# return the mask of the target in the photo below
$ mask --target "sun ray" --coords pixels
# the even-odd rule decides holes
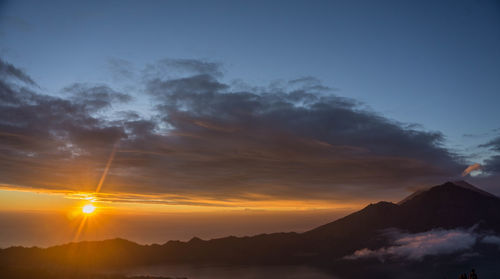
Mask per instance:
[[[74,238],[73,237],[73,242],[79,241],[78,240],[81,234],[86,222],[88,218],[88,216],[86,215],[84,215],[82,221],[81,221]]]
[[[118,145],[119,144],[115,144],[113,148],[109,158],[106,164],[106,166],[98,184],[95,192],[97,193],[100,192],[101,189],[106,178],[113,160],[115,160],[114,159]]]

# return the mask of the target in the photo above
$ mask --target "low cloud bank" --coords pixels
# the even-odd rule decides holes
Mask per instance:
[[[489,244],[495,244],[499,246],[500,246],[500,238],[499,236],[489,235],[487,236],[485,236],[481,241],[481,242]]]
[[[474,232],[474,227],[467,229],[459,229],[445,230],[439,229],[413,234],[409,234],[397,232],[392,235],[392,245],[374,250],[366,248],[355,251],[356,252],[343,258],[353,260],[365,258],[377,258],[382,262],[389,259],[402,259],[412,261],[421,261],[424,257],[429,256],[446,255],[464,251],[466,252],[472,249],[477,242],[489,244],[495,244],[500,246],[500,237],[493,235],[485,235]]]

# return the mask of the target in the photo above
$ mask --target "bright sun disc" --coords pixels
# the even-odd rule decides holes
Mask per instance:
[[[94,212],[95,208],[93,205],[89,204],[88,204],[84,206],[83,207],[82,209],[83,213],[88,214],[92,214],[90,213]]]

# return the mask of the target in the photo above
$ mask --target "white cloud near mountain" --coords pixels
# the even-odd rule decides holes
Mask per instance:
[[[495,244],[499,246],[500,248],[500,238],[499,236],[491,235],[487,235],[489,236],[485,236],[481,241],[481,242],[489,244]]]
[[[411,261],[421,261],[427,256],[444,255],[471,251],[477,242],[500,245],[500,237],[493,235],[485,235],[474,232],[474,227],[467,229],[453,229],[449,230],[437,229],[419,233],[411,234],[397,232],[392,235],[392,245],[373,250],[366,248],[357,250],[352,254],[343,258],[353,260],[365,258],[377,258],[382,261],[393,259],[403,259]]]

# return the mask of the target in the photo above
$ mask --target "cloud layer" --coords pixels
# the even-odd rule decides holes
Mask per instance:
[[[112,148],[118,145],[116,155],[102,191],[109,195],[119,193],[123,196],[163,203],[186,204],[197,203],[208,205],[223,201],[260,201],[280,199],[338,201],[348,199],[369,199],[422,183],[433,183],[458,174],[465,168],[460,157],[443,147],[444,137],[441,133],[425,131],[386,118],[366,108],[357,101],[335,95],[332,90],[311,77],[273,84],[267,87],[254,87],[239,83],[222,82],[222,71],[219,64],[195,60],[164,60],[148,66],[140,73],[132,74],[129,69],[116,69],[117,73],[140,76],[141,96],[119,92],[105,85],[74,84],[67,86],[59,96],[40,93],[34,81],[26,73],[7,63],[0,62],[0,148],[2,152],[0,166],[0,184],[58,191],[94,191]],[[148,100],[152,105],[146,118],[136,111],[116,111],[117,105],[125,103],[132,107],[137,98]],[[114,63],[115,69],[125,63]]]
[[[467,252],[463,255],[472,255],[468,252],[479,242],[489,244],[500,245],[500,237],[493,235],[487,235],[476,233],[473,228],[469,229],[460,229],[444,230],[440,229],[424,232],[412,234],[393,232],[391,242],[391,246],[381,248],[374,250],[366,248],[355,251],[352,255],[345,256],[345,259],[352,260],[367,258],[377,258],[381,261],[393,259],[400,259],[412,261],[421,261],[427,256],[447,255],[456,253]]]

